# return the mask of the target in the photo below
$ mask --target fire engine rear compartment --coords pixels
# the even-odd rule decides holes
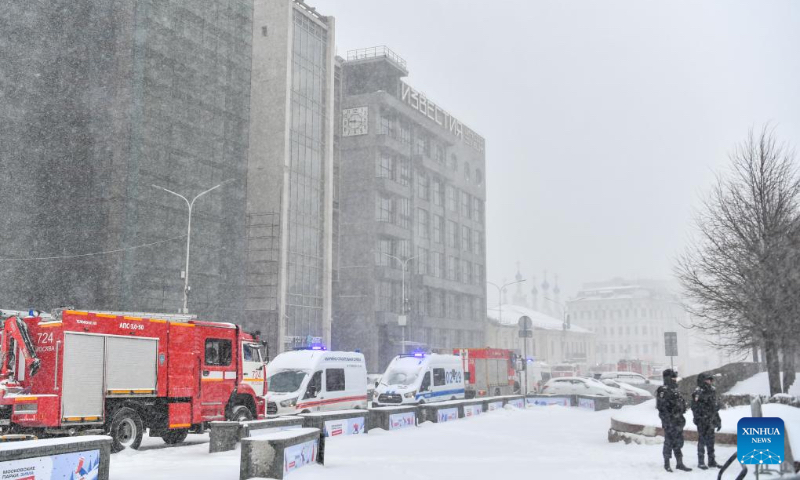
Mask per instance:
[[[64,337],[62,411],[62,420],[69,422],[80,422],[102,421],[104,417],[104,397],[154,396],[156,392],[157,372],[158,338],[132,337],[65,332]]]

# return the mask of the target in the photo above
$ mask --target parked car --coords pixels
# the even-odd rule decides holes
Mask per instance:
[[[606,379],[601,382],[608,386],[620,389],[624,391],[632,404],[638,404],[653,398],[653,395],[648,391],[644,389],[635,387],[631,385],[622,382],[618,382],[612,379]]]
[[[542,389],[542,394],[565,395],[595,395],[609,397],[612,408],[619,408],[630,403],[627,395],[624,390],[606,385],[594,379],[579,377],[561,377],[557,378],[553,378],[546,383]]]
[[[650,384],[650,380],[641,374],[634,372],[606,372],[601,374],[600,378],[601,380],[610,379],[616,380],[617,382],[624,383],[631,385],[645,385]]]

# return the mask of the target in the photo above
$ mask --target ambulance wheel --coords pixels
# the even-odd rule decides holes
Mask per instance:
[[[249,408],[243,405],[237,405],[232,409],[231,413],[231,417],[232,421],[242,422],[243,421],[249,421],[253,420],[253,415]]]
[[[188,429],[176,429],[174,430],[170,430],[164,433],[162,437],[163,440],[166,444],[173,445],[181,443],[187,438],[188,433]]]
[[[123,450],[127,448],[138,449],[142,441],[144,431],[142,419],[135,410],[127,407],[123,407],[116,411],[112,417],[108,433],[112,438],[112,443],[111,450],[115,453]]]

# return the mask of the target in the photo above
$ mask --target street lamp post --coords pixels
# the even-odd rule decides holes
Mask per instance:
[[[395,256],[382,252],[380,252],[381,254],[391,258],[398,261],[402,266],[402,278],[401,285],[402,283],[401,292],[401,312],[403,317],[405,317],[406,311],[405,279],[405,271],[409,261],[419,258],[419,255],[402,260]],[[402,353],[406,353],[405,344],[405,329],[406,327],[405,322],[401,325],[402,329]]]
[[[499,320],[502,325],[502,292],[509,286],[516,284],[525,282],[526,278],[521,280],[513,281],[500,286],[492,282],[488,281],[486,283],[495,287],[498,291],[498,300]],[[524,387],[526,396],[528,391],[527,378],[527,372],[528,368],[527,363],[527,352],[528,338],[523,338],[524,356],[523,360],[524,376]]]
[[[202,196],[230,182],[232,180],[227,180],[213,187],[198,194],[190,201],[184,196],[161,186],[155,185],[150,185],[153,187],[164,191],[180,198],[185,202],[188,208],[187,239],[184,277],[185,281],[184,286],[184,295],[182,313],[188,314],[189,272],[190,244],[191,236],[192,212],[195,201]]]

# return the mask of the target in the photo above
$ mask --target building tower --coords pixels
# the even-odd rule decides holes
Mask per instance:
[[[552,300],[550,297],[550,285],[547,279],[547,271],[545,268],[541,288],[543,300],[542,307],[542,312],[553,317]]]
[[[524,278],[520,272],[520,262],[517,262],[517,271],[515,279],[518,283],[516,283],[516,290],[512,298],[512,304],[528,308],[527,296],[524,292],[522,288],[522,281]]]
[[[330,343],[333,194],[334,19],[320,14],[300,0],[254,0],[252,39],[252,91],[250,107],[250,146],[249,150],[247,212],[248,268],[247,325],[266,333],[274,353],[315,342]]]
[[[485,256],[485,140],[430,98],[404,81],[409,73],[405,59],[383,46],[349,51],[341,64],[341,107],[335,114],[340,117],[338,214],[340,230],[338,277],[336,284],[333,346],[338,349],[359,349],[366,355],[369,371],[382,371],[391,359],[404,349],[425,348],[435,351],[451,351],[456,347],[482,346],[486,316]]]
[[[532,298],[532,302],[531,306],[532,310],[537,311],[539,310],[538,299],[537,279],[536,276],[533,276],[532,281],[532,287],[531,292]]]

